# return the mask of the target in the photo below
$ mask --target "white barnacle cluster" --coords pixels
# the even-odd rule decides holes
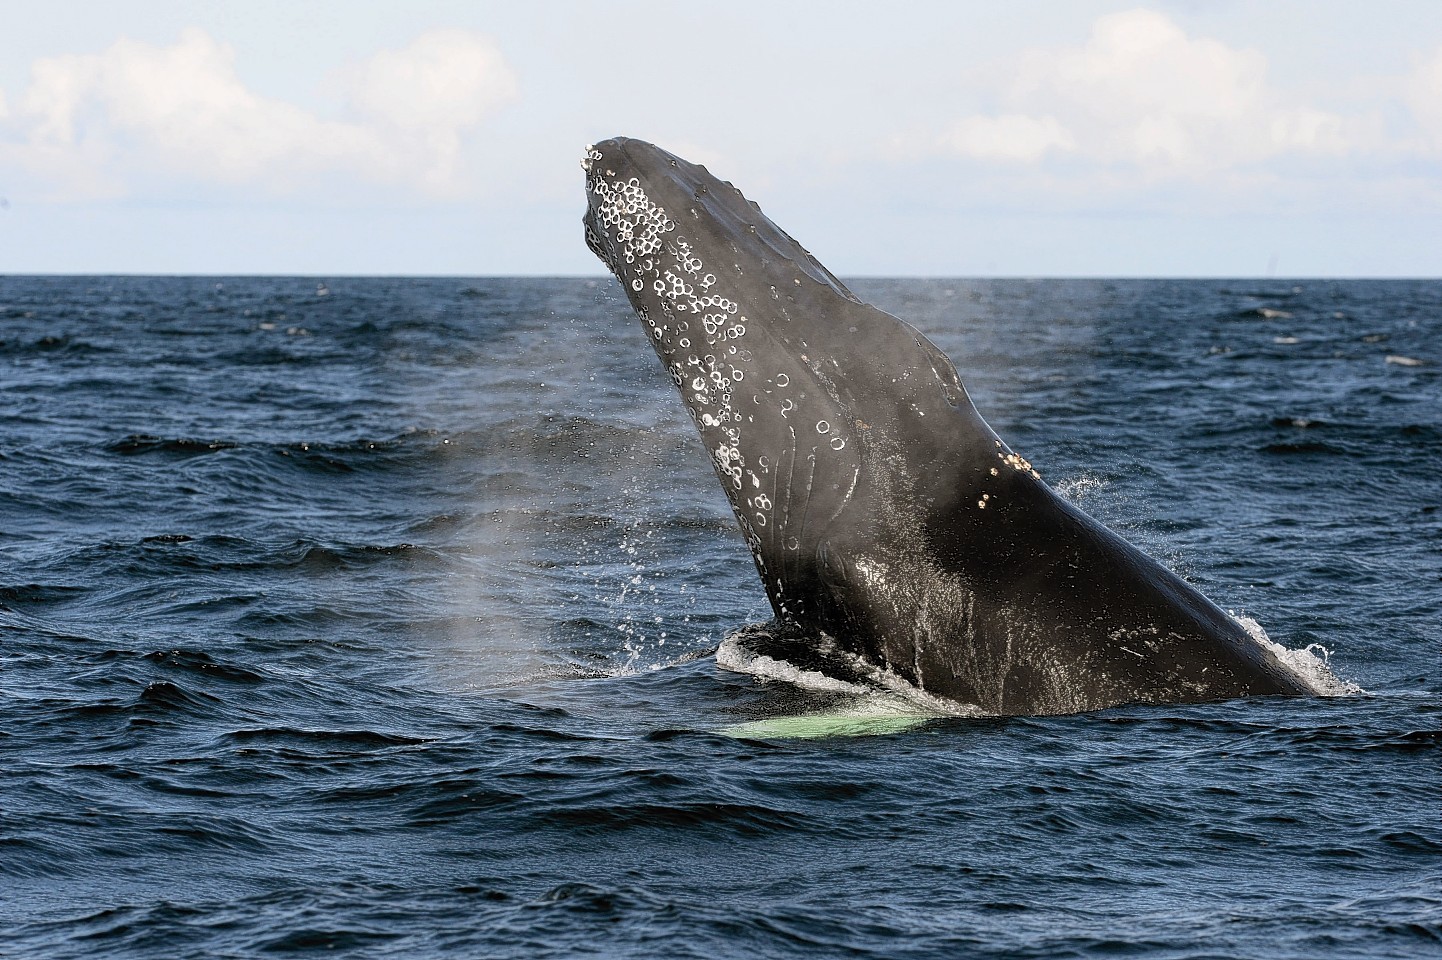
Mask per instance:
[[[611,249],[604,258],[631,295],[636,309],[711,452],[717,473],[728,486],[742,530],[759,559],[762,529],[769,527],[779,535],[774,519],[775,504],[762,488],[762,477],[773,468],[764,454],[749,465],[741,449],[744,426],[767,412],[786,420],[797,409],[787,374],[780,372],[769,378],[752,366],[753,356],[743,345],[749,323],[736,299],[725,294],[725,285],[663,207],[653,200],[637,178],[624,179],[607,169],[601,152],[589,147],[581,165],[588,171],[596,223],[605,233]],[[815,421],[815,436],[821,447],[840,452],[848,441],[825,420]],[[743,380],[751,400],[743,409],[738,402]],[[786,549],[799,549],[796,537],[783,539]]]
[[[1014,452],[1007,451],[998,454],[999,459],[1008,466],[1018,471],[1029,474],[1035,479],[1040,479],[1039,472],[1034,469],[1030,462]]]
[[[708,269],[689,240],[677,233],[677,223],[647,195],[637,178],[623,179],[596,176],[590,186],[597,199],[597,219],[615,245],[616,262],[612,265],[619,279],[636,295],[653,294],[660,307],[658,312],[639,306],[637,311],[649,329],[674,384],[681,390],[688,410],[712,448],[712,458],[719,475],[736,491],[739,509],[748,476],[754,489],[761,485],[741,451],[742,418],[733,405],[733,390],[745,377],[744,362],[751,357],[737,346],[747,329],[737,302],[719,293],[717,276]],[[744,531],[754,550],[760,545],[756,530],[769,524],[770,499],[744,498],[748,512],[737,511]],[[603,157],[591,147],[582,163],[589,173]]]
[[[601,201],[596,209],[601,223],[612,235],[626,264],[633,265],[642,259],[654,256],[662,249],[664,235],[675,230],[676,226],[659,206],[650,201],[637,178],[609,180],[601,177],[595,177],[591,188]],[[602,158],[597,151],[591,150],[588,156],[592,163]],[[633,282],[632,288],[638,291],[642,289]]]
[[[1008,448],[999,439],[994,442],[998,449],[996,454],[999,460],[1006,466],[1018,472],[1030,475],[1033,479],[1040,480],[1040,474],[1026,459]],[[992,495],[985,492],[976,504],[977,508],[984,510],[992,503]],[[993,466],[988,471],[990,477],[1000,477],[1000,468]]]

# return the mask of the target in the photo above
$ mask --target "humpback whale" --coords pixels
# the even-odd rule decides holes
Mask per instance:
[[[582,163],[587,180],[586,242],[620,283],[696,426],[730,502],[773,608],[777,629],[853,655],[944,701],[992,715],[1066,714],[1134,703],[1200,702],[1246,696],[1311,694],[1310,685],[1195,588],[1050,489],[1030,462],[995,434],[974,407],[951,361],[916,328],[864,302],[734,187],[697,166],[644,141],[617,137],[587,148]]]

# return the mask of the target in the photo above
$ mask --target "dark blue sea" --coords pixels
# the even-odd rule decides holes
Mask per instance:
[[[855,291],[921,328],[952,356],[981,413],[1060,490],[1284,646],[1328,666],[1335,696],[1141,708],[1033,720],[899,714],[894,704],[717,664],[729,636],[771,612],[692,424],[611,279],[0,278],[0,954],[7,957],[1364,958],[1442,956],[1442,281],[1180,281],[866,280]]]

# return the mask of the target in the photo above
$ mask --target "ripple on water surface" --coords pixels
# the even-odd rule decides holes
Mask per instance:
[[[509,956],[900,956],[1412,957],[1436,952],[1442,933],[1434,761],[1442,722],[1435,667],[1442,598],[1438,561],[1442,286],[1430,281],[863,281],[856,292],[914,323],[955,358],[979,410],[1060,490],[1290,650],[1309,650],[1363,694],[1007,719],[950,715],[819,649],[738,648],[738,631],[770,611],[704,452],[618,290],[594,280],[0,278],[0,810],[0,908],[10,953],[54,957],[186,955]]]

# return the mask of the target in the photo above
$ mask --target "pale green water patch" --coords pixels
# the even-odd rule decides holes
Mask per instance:
[[[775,717],[742,723],[722,728],[719,732],[725,736],[748,739],[807,739],[833,737],[873,736],[900,733],[917,727],[936,718],[928,714],[908,714],[865,712],[852,709],[839,711]]]

